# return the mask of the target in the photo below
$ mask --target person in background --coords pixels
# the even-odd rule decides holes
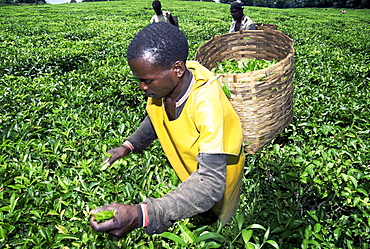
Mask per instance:
[[[244,15],[243,11],[244,7],[242,3],[237,1],[233,1],[231,5],[230,10],[232,16],[234,20],[231,24],[230,26],[229,33],[234,32],[236,32],[240,30],[255,30],[256,28],[255,24],[248,16]]]
[[[126,139],[122,145],[107,151],[111,156],[108,160],[106,166],[110,166],[117,160],[124,157],[130,153],[141,151],[152,143],[155,139],[159,139],[162,147],[171,165],[182,182],[177,189],[166,194],[160,198],[148,198],[139,204],[131,205],[120,203],[114,203],[92,210],[92,214],[102,211],[116,210],[115,217],[107,221],[98,223],[92,215],[90,222],[91,227],[98,232],[105,232],[116,238],[123,237],[138,227],[145,227],[145,231],[150,235],[164,232],[177,220],[183,219],[211,211],[221,220],[223,224],[228,223],[235,214],[240,200],[240,191],[245,157],[242,148],[242,130],[239,118],[223,91],[215,75],[196,61],[187,61],[189,49],[187,40],[183,32],[169,23],[160,22],[150,24],[137,33],[128,47],[126,56],[133,74],[139,81],[140,89],[144,91],[148,98],[146,107],[147,115],[136,131]]]
[[[176,26],[178,26],[177,25],[170,11],[162,11],[162,9],[161,2],[158,0],[156,0],[152,2],[152,6],[156,14],[152,17],[150,21],[151,23],[158,22],[165,22],[170,23]]]

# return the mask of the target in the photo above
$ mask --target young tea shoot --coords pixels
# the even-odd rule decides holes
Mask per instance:
[[[101,211],[96,213],[92,213],[92,214],[97,222],[103,222],[108,220],[114,218],[116,211],[117,210],[109,210],[107,211]]]

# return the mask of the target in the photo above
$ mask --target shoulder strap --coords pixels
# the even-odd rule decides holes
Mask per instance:
[[[168,11],[163,11],[163,12],[168,19],[171,15],[172,14]]]
[[[222,74],[219,74],[215,76],[207,81],[204,85],[210,84],[212,82],[218,79],[221,75]]]

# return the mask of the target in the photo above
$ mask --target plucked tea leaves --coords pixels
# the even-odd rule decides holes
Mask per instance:
[[[217,74],[229,74],[244,73],[259,70],[270,67],[272,65],[277,63],[276,59],[271,61],[267,60],[247,59],[238,60],[240,61],[234,59],[230,59],[228,60],[224,60],[223,62],[219,62],[217,63],[217,67],[212,69],[212,73],[213,72]]]
[[[109,210],[107,211],[101,211],[96,213],[92,213],[92,214],[97,222],[103,222],[110,219],[114,218],[116,211],[117,210]]]
[[[224,60],[223,62],[219,62],[217,63],[217,67],[213,68],[211,71],[216,74],[234,74],[250,72],[270,67],[272,65],[277,63],[276,59],[271,61],[266,60],[248,59],[243,59],[239,61],[234,59],[230,59],[228,60]],[[225,94],[228,98],[231,98],[231,93],[226,84],[225,83],[222,87],[222,88]]]

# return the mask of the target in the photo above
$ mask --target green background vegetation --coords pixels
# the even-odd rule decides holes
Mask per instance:
[[[293,8],[302,7],[317,7],[326,8],[330,7],[341,8],[370,8],[370,2],[366,0],[242,0],[243,3],[248,6],[269,7],[284,8],[288,8],[295,7]],[[26,3],[35,4],[39,4],[50,3],[50,0],[0,0],[0,4],[22,4]],[[79,1],[73,0],[65,0],[64,2],[72,3],[81,2],[89,2],[106,1],[110,0],[83,0]],[[213,2],[229,3],[233,1],[232,0],[204,0],[202,1]]]
[[[295,80],[294,119],[285,131],[255,155],[247,155],[240,207],[233,222],[221,228],[218,223],[208,225],[204,217],[199,216],[179,221],[162,236],[147,236],[142,229],[137,229],[126,238],[117,241],[105,234],[93,232],[88,224],[90,209],[116,201],[134,205],[148,197],[159,197],[176,187],[179,181],[167,161],[158,142],[143,152],[129,155],[104,171],[100,170],[105,151],[122,143],[123,139],[134,131],[144,116],[145,97],[132,77],[125,58],[125,51],[132,37],[148,23],[153,13],[150,0],[50,5],[18,6],[4,6],[0,8],[0,139],[0,248],[242,248],[269,247],[292,248],[368,248],[370,237],[369,191],[370,165],[370,92],[369,87],[370,69],[370,10],[351,9],[343,16],[338,9],[276,9],[249,7],[244,12],[256,22],[277,24],[280,30],[295,40]],[[215,35],[227,32],[231,20],[229,5],[203,2],[162,1],[163,8],[178,16],[181,29],[189,39],[191,60],[194,56],[197,48]]]

